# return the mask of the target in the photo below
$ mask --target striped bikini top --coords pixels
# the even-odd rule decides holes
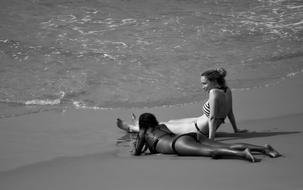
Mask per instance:
[[[206,101],[203,106],[202,108],[203,114],[205,114],[209,119],[210,113],[210,106],[209,101]],[[221,88],[217,88],[220,89],[224,90],[225,94],[227,90],[227,87],[223,87]]]
[[[206,101],[203,106],[202,109],[203,113],[209,118],[210,114],[210,106],[209,101]]]

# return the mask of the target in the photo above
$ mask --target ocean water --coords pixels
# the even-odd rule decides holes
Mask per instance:
[[[0,117],[10,117],[44,111],[53,110],[63,111],[67,109],[101,109],[172,105],[198,101],[205,98],[200,86],[200,73],[206,69],[223,67],[228,71],[227,82],[234,89],[249,89],[273,84],[278,81],[302,72],[303,66],[303,1],[299,0],[106,0],[1,0],[0,13]]]

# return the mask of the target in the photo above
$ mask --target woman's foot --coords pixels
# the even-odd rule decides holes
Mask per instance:
[[[267,144],[264,145],[264,147],[268,150],[265,150],[265,154],[273,158],[275,158],[281,156],[282,156],[279,152],[274,149],[271,145]]]
[[[139,121],[138,121],[137,117],[133,112],[131,117],[132,119],[133,125],[138,126]]]
[[[253,162],[259,162],[260,160],[261,159],[257,159],[251,154],[250,149],[247,148],[244,150],[245,158],[251,162],[255,163]]]
[[[138,132],[139,130],[139,128],[135,125],[130,125],[126,123],[125,123],[119,118],[117,118],[117,122],[116,123],[118,128],[119,128],[125,131],[132,133]]]
[[[123,129],[121,130],[129,131],[129,126],[123,122],[120,118],[117,118],[117,122],[116,123],[118,128]]]

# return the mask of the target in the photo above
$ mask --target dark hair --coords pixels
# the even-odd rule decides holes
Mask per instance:
[[[149,113],[144,113],[140,115],[139,120],[139,129],[146,129],[150,127],[154,128],[155,126],[159,125],[159,124],[156,118],[153,114]]]
[[[214,69],[208,70],[202,73],[201,76],[207,77],[206,78],[210,81],[215,81],[222,87],[226,87],[226,83],[225,78],[227,72],[226,71],[224,68],[220,68],[218,69]]]

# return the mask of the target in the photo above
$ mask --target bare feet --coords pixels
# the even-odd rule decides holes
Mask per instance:
[[[117,122],[116,123],[118,128],[119,128],[127,132],[131,133],[135,133],[139,131],[138,125],[134,125],[128,124],[124,122],[119,118],[117,118]]]
[[[259,162],[260,160],[261,159],[257,159],[251,154],[250,149],[247,148],[244,150],[245,158],[251,162],[255,163],[253,162]]]
[[[120,118],[117,118],[117,122],[116,123],[118,128],[119,128],[125,131],[129,132],[129,126],[123,122]]]
[[[134,125],[138,125],[138,121],[137,117],[133,112],[132,114],[132,118],[131,116],[133,124]]]
[[[265,154],[273,158],[279,157],[282,156],[279,152],[274,149],[271,145],[267,144],[264,145],[264,147],[268,150],[265,150]]]

